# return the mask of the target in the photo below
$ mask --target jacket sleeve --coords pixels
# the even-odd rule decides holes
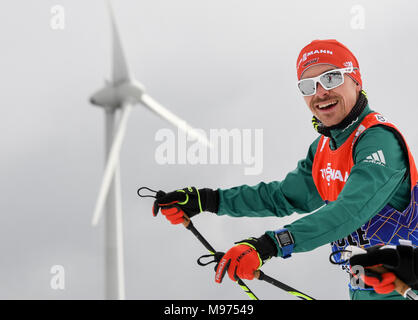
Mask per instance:
[[[218,189],[220,202],[219,204],[218,215],[227,215],[235,217],[260,217],[275,216],[279,217],[289,215],[295,212],[302,213],[312,212],[324,204],[317,191],[311,174],[313,159],[319,139],[318,137],[310,147],[306,159],[300,160],[296,169],[286,175],[285,180],[279,181],[275,181],[268,183],[262,182],[254,186],[243,185],[227,189]]]
[[[343,238],[363,225],[382,209],[397,193],[402,192],[401,198],[405,199],[404,203],[409,203],[409,179],[405,179],[407,161],[399,142],[392,132],[381,127],[375,127],[367,130],[358,142],[354,156],[355,163],[347,181],[337,200],[330,203],[312,214],[285,226],[293,235],[295,243],[294,252],[310,251],[320,246]],[[385,158],[385,163],[368,161],[367,157],[380,150]],[[274,239],[272,231],[266,232]],[[277,243],[278,251],[278,256],[282,255]],[[404,208],[396,208],[402,211]]]

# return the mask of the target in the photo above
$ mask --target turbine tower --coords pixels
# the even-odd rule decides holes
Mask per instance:
[[[129,115],[133,106],[141,104],[207,147],[211,146],[206,137],[195,130],[183,120],[175,115],[160,104],[145,92],[143,85],[134,79],[125,58],[110,2],[107,1],[111,21],[112,39],[112,79],[89,99],[92,104],[103,107],[105,115],[105,130],[106,164],[91,224],[95,227],[98,223],[103,211],[105,211],[104,219],[105,229],[105,299],[125,299],[124,259],[123,254],[123,233],[120,176],[119,159],[120,152],[127,126]]]

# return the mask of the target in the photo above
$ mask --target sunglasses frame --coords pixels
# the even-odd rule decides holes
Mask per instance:
[[[347,73],[352,73],[354,70],[353,66],[349,66],[351,67],[337,69],[333,69],[325,72],[315,77],[303,79],[299,80],[297,83],[298,90],[300,91],[303,96],[311,96],[316,94],[318,81],[320,83],[322,87],[326,90],[331,90],[343,84],[344,82],[344,74]],[[320,78],[328,73],[335,72],[337,71],[342,73],[342,82],[339,84],[335,86],[328,88],[321,82]],[[304,94],[301,90],[299,86],[300,83],[307,80],[313,80],[314,82],[314,92],[311,94]]]

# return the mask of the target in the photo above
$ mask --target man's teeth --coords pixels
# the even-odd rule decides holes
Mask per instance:
[[[339,101],[334,100],[336,101],[331,101],[325,104],[319,105],[318,104],[318,108],[323,109],[321,108],[325,108],[329,106],[337,103]]]

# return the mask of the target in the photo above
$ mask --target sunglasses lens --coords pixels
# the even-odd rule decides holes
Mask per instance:
[[[315,81],[311,79],[305,79],[307,80],[303,80],[299,81],[298,85],[299,89],[303,95],[313,95],[315,92]]]
[[[320,77],[320,81],[321,83],[325,88],[326,89],[331,89],[336,87],[342,84],[343,82],[343,74],[339,71],[332,71],[324,74]]]
[[[327,90],[333,89],[339,86],[344,83],[344,72],[352,72],[345,69],[336,69],[338,70],[333,70],[326,72],[318,77],[303,79],[298,82],[299,89],[304,96],[310,96],[316,94],[316,88],[317,82],[320,82],[323,88]]]

